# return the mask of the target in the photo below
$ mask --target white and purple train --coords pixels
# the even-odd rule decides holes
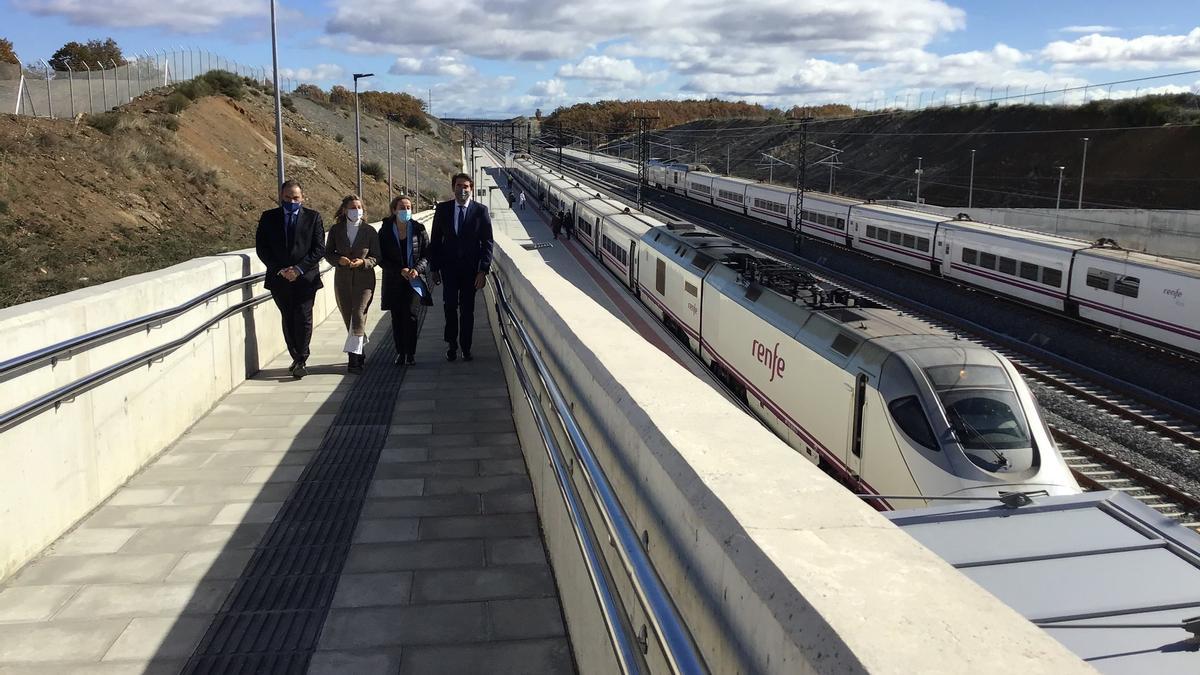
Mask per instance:
[[[870,254],[1080,318],[1191,353],[1200,353],[1200,264],[1121,249],[1108,243],[1101,244],[867,202],[823,193],[805,191],[801,228],[805,235]],[[793,189],[695,170],[685,164],[649,163],[646,176],[652,186],[794,231],[797,195]],[[610,161],[612,169],[629,169]]]
[[[795,268],[712,233],[688,226],[668,225],[597,194],[527,158],[509,156],[508,166],[546,208],[565,211],[575,222],[579,243],[616,277],[774,431],[791,446],[856,492],[917,498],[871,500],[880,509],[925,506],[920,496],[996,497],[1006,492],[1045,490],[1051,494],[1072,494],[1081,491],[1055,445],[1030,390],[1009,361],[995,352],[943,332],[893,310],[867,306],[843,292],[823,287]]]

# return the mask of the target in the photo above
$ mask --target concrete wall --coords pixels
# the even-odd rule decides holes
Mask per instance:
[[[859,501],[764,429],[563,280],[538,257],[497,234],[496,258],[524,324],[535,336],[638,531],[645,531],[649,552],[714,673],[1058,673],[1091,672],[1073,654]],[[527,402],[518,384],[510,378],[513,405],[576,655],[582,673],[614,672],[606,641],[539,437],[531,433]],[[636,630],[643,623],[639,608],[629,609]],[[655,666],[658,652],[652,648],[648,658]]]
[[[1083,209],[1065,208],[1057,212],[1051,208],[993,209],[939,206],[894,200],[889,203],[952,217],[960,213],[967,213],[973,220],[1015,227],[1091,241],[1104,237],[1114,239],[1124,248],[1160,255],[1196,260],[1200,260],[1200,211],[1128,209]]]

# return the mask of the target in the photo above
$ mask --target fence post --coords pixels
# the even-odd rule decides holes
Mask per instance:
[[[51,68],[45,60],[41,60],[45,68],[46,78],[46,86],[48,98],[48,115],[50,119],[54,119],[53,110],[52,93],[50,79],[51,81]]]
[[[73,84],[73,70],[70,66],[70,58],[64,57],[63,61],[69,73],[69,93],[71,117],[73,120],[76,116],[74,103]]]
[[[87,71],[88,83],[88,94],[90,114],[95,114],[94,107],[94,96],[92,86],[92,79],[90,67],[85,60],[84,64]]]
[[[108,113],[109,109],[107,98],[107,92],[103,64],[98,61],[98,65],[100,69],[101,73],[102,83],[102,98],[104,106],[104,111]]]
[[[14,111],[14,115],[20,115],[22,108],[22,95],[24,91],[25,83],[25,78],[23,72],[20,72],[19,83],[17,93],[17,102]]]

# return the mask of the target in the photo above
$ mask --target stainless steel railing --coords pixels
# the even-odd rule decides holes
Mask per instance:
[[[617,594],[594,530],[571,475],[575,468],[581,468],[590,498],[602,519],[602,537],[611,544],[627,576],[672,672],[691,675],[709,672],[689,631],[665,587],[589,443],[572,413],[571,408],[528,332],[509,303],[501,276],[493,271],[497,311],[502,335],[540,432],[594,589],[622,672],[627,673],[648,673],[645,657],[648,636],[636,634]],[[558,443],[557,437],[524,365],[518,346],[510,337],[509,324],[549,399],[558,422],[568,441],[574,461],[569,463]]]

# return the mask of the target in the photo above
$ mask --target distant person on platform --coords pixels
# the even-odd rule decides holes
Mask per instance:
[[[507,191],[506,197],[508,205],[510,208],[513,206],[516,199],[515,193],[511,189]]]
[[[552,216],[551,224],[553,236],[557,240],[562,232],[563,214],[561,210]]]
[[[571,214],[564,213],[564,218],[563,227],[566,239],[569,240],[573,238],[575,234],[575,224],[574,219]]]
[[[363,202],[358,195],[347,195],[341,202],[328,235],[325,258],[335,269],[335,299],[347,330],[347,337],[343,347],[348,356],[348,372],[360,372],[365,364],[365,347],[367,342],[366,313],[372,301],[376,284],[375,267],[380,247],[379,237],[373,227],[364,220]]]
[[[430,246],[430,257],[435,283],[442,282],[445,317],[444,338],[448,345],[446,357],[448,361],[455,361],[460,347],[465,361],[471,361],[474,303],[476,292],[485,286],[492,259],[493,244],[492,225],[488,209],[472,199],[473,182],[468,174],[460,173],[452,177],[453,200],[438,203],[435,208]]]
[[[432,286],[421,279],[428,272],[429,238],[425,225],[412,219],[413,207],[412,200],[406,196],[395,197],[391,205],[392,215],[384,219],[380,233],[380,264],[383,268],[382,309],[390,311],[393,337],[396,350],[395,365],[414,365],[416,344],[418,333],[418,314],[420,305],[432,306]]]
[[[525,194],[523,191],[519,193],[518,201],[520,210],[525,210],[526,198]]]
[[[319,271],[319,263],[324,253],[324,231],[321,215],[316,211],[303,207],[303,191],[298,181],[288,180],[281,187],[279,195],[280,207],[262,213],[256,231],[256,252],[266,268],[265,284],[281,313],[284,338],[292,359],[289,371],[297,380],[305,376],[313,325],[312,312],[316,291],[322,287]]]

